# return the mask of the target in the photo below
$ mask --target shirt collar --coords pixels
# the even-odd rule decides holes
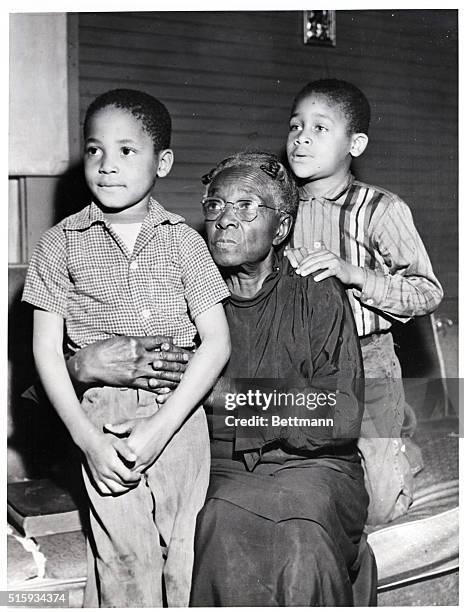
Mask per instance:
[[[337,202],[350,188],[354,180],[354,176],[350,173],[338,184],[336,185],[322,196],[315,197],[311,191],[311,183],[307,183],[300,188],[300,201],[310,200],[314,198],[320,200],[326,200],[332,202]]]
[[[108,224],[100,208],[92,201],[91,204],[76,214],[66,219],[64,223],[65,229],[76,230],[81,230],[86,229],[96,223]],[[175,224],[185,222],[185,219],[179,215],[168,211],[154,199],[150,198],[148,206],[148,216],[153,227],[166,223]]]

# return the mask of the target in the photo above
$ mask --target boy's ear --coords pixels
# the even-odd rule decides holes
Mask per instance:
[[[356,133],[352,135],[352,139],[351,144],[350,153],[353,157],[357,157],[361,155],[367,147],[368,141],[368,136],[364,133]]]
[[[281,217],[279,223],[277,227],[273,241],[273,245],[276,246],[280,245],[288,236],[292,227],[292,217],[287,213],[281,213]]]
[[[164,177],[168,175],[172,167],[174,160],[174,155],[172,149],[166,149],[160,151],[158,155],[158,160],[157,177]]]

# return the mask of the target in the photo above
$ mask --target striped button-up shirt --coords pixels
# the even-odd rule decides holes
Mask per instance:
[[[93,342],[117,335],[153,335],[160,334],[172,336],[177,344],[184,347],[192,346],[197,331],[193,322],[195,318],[228,296],[229,292],[202,239],[197,232],[185,224],[183,218],[167,211],[153,198],[131,254],[126,245],[94,203],[64,220],[46,232],[38,243],[30,263],[22,299],[41,309],[58,314],[65,318],[69,349],[75,350]]]
[[[410,209],[399,197],[383,189],[357,181],[351,174],[341,184],[323,197],[313,197],[309,185],[301,187],[299,208],[293,235],[293,247],[303,246],[311,250],[324,247],[348,262],[363,269],[365,278],[362,290],[348,289],[348,295],[354,314],[359,337],[390,329],[393,320],[406,321],[414,316],[427,314],[436,309],[443,296],[442,288],[434,274],[424,245],[415,227]]]

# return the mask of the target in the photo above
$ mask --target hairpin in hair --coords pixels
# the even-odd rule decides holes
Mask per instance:
[[[206,174],[201,177],[201,180],[204,185],[208,185],[212,181],[213,175],[216,169],[217,168],[213,168]]]
[[[206,174],[202,176],[201,181],[202,179],[202,183],[206,185],[209,184],[217,173],[222,170],[222,169],[229,161],[233,159],[233,157],[228,157],[220,162]]]
[[[276,161],[272,160],[264,164],[260,165],[260,169],[270,176],[272,179],[282,181],[285,179],[285,172],[284,168],[281,163]]]

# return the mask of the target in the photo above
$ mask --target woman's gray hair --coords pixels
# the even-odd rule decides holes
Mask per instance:
[[[236,154],[223,160],[207,174],[202,177],[202,181],[207,187],[218,174],[228,168],[240,166],[244,166],[254,170],[264,172],[270,178],[269,185],[270,190],[278,210],[290,214],[292,218],[296,218],[299,200],[297,185],[295,180],[291,173],[279,160],[275,155],[261,151],[243,151]]]

